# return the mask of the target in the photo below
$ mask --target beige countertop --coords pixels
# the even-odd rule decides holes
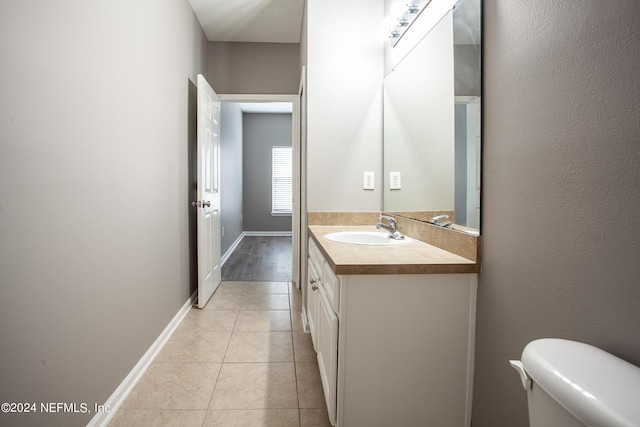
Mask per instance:
[[[311,237],[325,256],[334,273],[340,275],[397,274],[436,274],[479,273],[480,265],[476,262],[415,239],[410,243],[392,246],[381,246],[359,245],[336,242],[326,239],[325,234],[341,231],[381,231],[372,226],[327,226],[313,225],[309,227]]]

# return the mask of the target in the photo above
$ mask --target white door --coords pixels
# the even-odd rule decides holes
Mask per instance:
[[[216,94],[203,76],[198,74],[197,79],[197,201],[194,202],[197,209],[198,275],[198,308],[203,308],[221,282],[221,234],[219,180],[220,128],[220,102]]]
[[[292,114],[293,122],[293,174],[294,178],[293,183],[293,197],[292,230],[292,280],[295,286],[304,294],[304,284],[302,272],[306,263],[306,257],[302,256],[301,246],[302,236],[307,234],[303,232],[306,230],[306,209],[303,198],[304,194],[304,189],[302,185],[303,165],[302,150],[304,126],[303,95],[306,96],[304,92],[305,80],[305,68],[303,66],[298,95],[296,99],[293,103],[293,110]]]

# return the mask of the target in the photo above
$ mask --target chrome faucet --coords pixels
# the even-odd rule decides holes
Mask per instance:
[[[446,215],[441,215],[433,217],[429,222],[434,225],[435,225],[447,228],[451,226],[453,224],[450,222],[440,222],[441,220],[450,218],[449,217],[449,216],[445,214]]]
[[[404,239],[406,237],[397,230],[397,221],[393,217],[382,215],[380,215],[377,222],[376,227],[378,229],[384,229],[390,232],[390,236],[388,237],[398,240]],[[388,225],[383,223],[383,219],[387,221]]]

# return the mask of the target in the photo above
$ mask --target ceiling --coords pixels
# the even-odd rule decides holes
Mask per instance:
[[[209,41],[244,42],[300,43],[301,29],[304,5],[304,0],[189,0],[192,7]]]

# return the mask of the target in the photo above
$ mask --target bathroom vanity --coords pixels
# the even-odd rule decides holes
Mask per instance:
[[[332,241],[326,238],[327,234],[338,231],[379,231],[372,227],[310,226],[306,317],[317,356],[329,417],[332,424],[339,427],[376,426],[470,426],[477,278],[479,263],[415,239],[407,243],[390,246],[360,245]]]

